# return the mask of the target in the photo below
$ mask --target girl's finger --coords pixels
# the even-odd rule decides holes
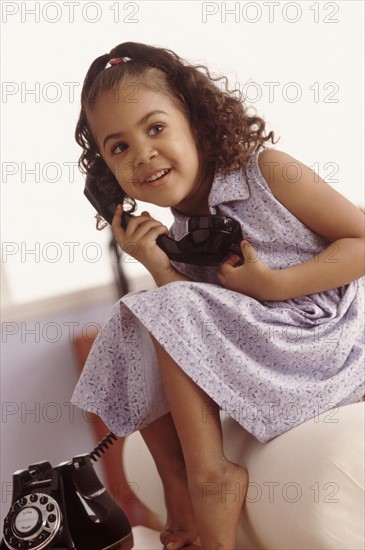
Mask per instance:
[[[247,240],[243,240],[240,244],[241,249],[244,260],[251,263],[254,263],[260,260],[255,249],[252,244],[248,241]]]
[[[240,263],[241,259],[238,255],[234,254],[233,254],[221,263],[220,268],[220,272],[229,271]]]
[[[155,228],[153,228],[150,230],[155,232],[153,233],[156,235],[156,239],[159,235],[167,234],[168,233],[168,229],[166,226],[162,225],[159,226]]]
[[[238,255],[234,254],[233,254],[224,262],[227,263],[233,267],[238,264],[241,260],[241,259]]]

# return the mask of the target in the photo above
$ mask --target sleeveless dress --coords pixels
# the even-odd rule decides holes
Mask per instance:
[[[174,282],[155,289],[127,294],[112,309],[93,346],[72,397],[72,402],[81,408],[98,414],[116,435],[124,436],[142,428],[169,411],[150,334],[154,336],[185,373],[213,399],[220,407],[260,441],[264,442],[329,409],[359,401],[364,394],[364,278],[337,289],[277,302],[260,302],[245,295],[220,286],[216,278],[219,267],[200,267],[175,262],[174,267],[194,280]],[[275,198],[260,171],[258,164],[259,151],[252,155],[246,167],[225,177],[216,175],[209,196],[210,213],[229,216],[241,222],[243,236],[252,243],[261,259],[276,270],[300,263],[314,256],[330,244],[326,240],[314,233],[294,216]],[[174,221],[169,234],[178,240],[187,232],[187,218],[173,209]],[[336,250],[333,244],[324,261],[336,262]]]

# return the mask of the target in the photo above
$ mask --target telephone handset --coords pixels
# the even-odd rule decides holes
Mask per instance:
[[[208,215],[188,218],[188,232],[181,240],[177,241],[166,235],[159,235],[155,241],[171,260],[194,265],[211,266],[220,264],[230,252],[239,255],[243,260],[240,244],[243,238],[240,224],[235,220],[229,217],[216,215]],[[88,175],[85,183],[84,194],[100,215],[111,225],[113,217],[118,204],[123,202],[123,194],[112,199],[98,190],[96,179]],[[132,215],[123,211],[122,220],[122,226],[125,230]]]

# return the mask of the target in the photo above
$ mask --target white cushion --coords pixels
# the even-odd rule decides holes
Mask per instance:
[[[162,550],[163,546],[159,538],[159,533],[153,530],[143,526],[137,526],[132,529],[134,541],[133,550]]]
[[[250,484],[239,530],[239,548],[259,548],[274,550],[314,549],[355,550],[364,548],[364,403],[357,403],[325,412],[264,444],[260,443],[231,419],[224,421],[225,450],[228,458],[247,467],[250,478]]]
[[[364,550],[364,403],[357,403],[326,412],[263,444],[258,441],[230,418],[223,417],[225,451],[228,459],[248,467],[250,483],[239,527],[238,549],[297,550]],[[136,488],[138,497],[150,508],[160,514],[163,522],[166,516],[162,487],[153,460],[138,432],[126,439],[124,459],[127,478]]]

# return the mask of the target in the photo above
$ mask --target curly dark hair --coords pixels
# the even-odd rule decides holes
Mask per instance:
[[[126,195],[100,155],[88,124],[87,114],[104,92],[116,89],[124,79],[136,79],[142,87],[168,96],[186,115],[192,129],[197,136],[197,145],[202,155],[206,173],[219,172],[225,175],[246,165],[249,157],[269,140],[274,143],[274,133],[265,134],[265,121],[257,115],[250,116],[242,94],[239,90],[228,90],[228,80],[225,76],[213,77],[206,66],[189,64],[172,51],[167,49],[133,42],[125,42],[112,49],[109,54],[105,54],[95,59],[88,70],[83,85],[81,99],[81,110],[75,133],[75,139],[83,150],[79,160],[79,166],[82,172],[95,179],[100,190],[109,196],[124,200]],[[106,66],[110,60],[117,57],[129,58],[127,62],[113,65],[106,70]],[[221,90],[217,85],[218,80],[224,82],[225,90]],[[131,199],[132,211],[136,203]]]

